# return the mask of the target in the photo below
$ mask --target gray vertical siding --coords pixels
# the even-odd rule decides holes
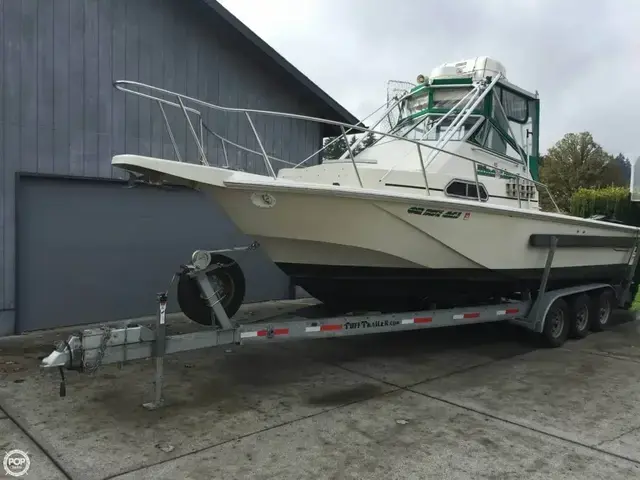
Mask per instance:
[[[293,78],[266,58],[199,0],[0,0],[0,204],[0,316],[15,308],[15,173],[24,172],[111,178],[123,178],[124,174],[110,166],[113,154],[134,153],[174,158],[173,149],[156,105],[114,90],[111,82],[116,79],[137,80],[231,107],[248,107],[322,116],[312,100],[300,92]],[[321,141],[320,126],[306,122],[257,116],[254,120],[267,152],[290,162],[298,161],[317,150]],[[205,118],[209,127],[230,140],[258,150],[258,146],[245,118],[237,114],[215,114],[207,111]],[[197,161],[197,150],[189,135],[187,125],[179,111],[171,109],[168,113],[183,156],[189,161]],[[232,165],[254,172],[266,173],[261,158],[229,147],[229,160]],[[220,142],[208,135],[206,149],[211,163],[221,165],[224,161]]]

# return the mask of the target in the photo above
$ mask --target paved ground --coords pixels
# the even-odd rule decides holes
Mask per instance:
[[[248,479],[519,479],[640,479],[640,322],[634,320],[556,350],[539,349],[520,330],[500,325],[477,326],[356,338],[319,340],[201,351],[169,356],[166,363],[166,409],[149,413],[139,405],[150,398],[153,369],[149,360],[128,364],[122,369],[106,365],[94,376],[68,373],[68,397],[59,398],[57,374],[38,372],[38,355],[50,353],[51,340],[67,336],[57,332],[0,341],[0,454],[15,447],[28,451],[32,460],[28,479]],[[274,306],[254,309],[248,318],[255,319]],[[194,328],[177,318],[174,330]]]

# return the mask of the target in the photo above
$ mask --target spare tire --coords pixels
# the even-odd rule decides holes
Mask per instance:
[[[216,254],[211,257],[210,265],[219,264],[219,268],[209,271],[207,275],[214,289],[219,292],[221,304],[228,318],[232,318],[237,312],[244,300],[246,289],[245,277],[240,267],[236,261],[224,255]],[[198,284],[197,279],[184,272],[179,275],[177,287],[177,299],[180,309],[189,319],[203,325],[213,326],[213,311],[209,306]]]

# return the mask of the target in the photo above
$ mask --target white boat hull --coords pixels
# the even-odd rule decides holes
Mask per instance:
[[[620,240],[617,246],[559,247],[554,257],[551,285],[557,287],[587,280],[612,282],[621,280],[631,259],[636,231],[620,229],[602,222],[561,221],[555,218],[533,218],[525,212],[513,212],[495,209],[487,205],[471,205],[425,198],[418,200],[376,200],[327,194],[230,188],[211,187],[209,192],[242,231],[258,240],[271,259],[299,285],[321,300],[347,302],[347,297],[359,299],[365,304],[373,297],[404,299],[441,297],[447,292],[505,295],[538,284],[550,249],[529,245],[532,235],[555,235],[594,240],[614,238]]]
[[[348,297],[368,304],[377,299],[411,300],[441,297],[446,294],[486,296],[491,295],[507,296],[524,288],[537,288],[550,249],[530,244],[534,240],[543,241],[552,235],[560,237],[561,243],[554,256],[549,287],[559,287],[587,281],[618,282],[622,280],[630,263],[638,228],[528,209],[416,194],[354,187],[340,187],[270,179],[261,176],[208,167],[135,157],[113,162],[126,165],[129,170],[144,172],[146,163],[165,178],[177,179],[197,187],[213,197],[242,232],[258,240],[269,257],[300,286],[322,301],[343,303]]]
[[[438,201],[369,201],[365,199],[282,192],[269,193],[276,203],[271,208],[260,208],[251,201],[252,194],[262,192],[212,187],[210,193],[243,232],[258,239],[274,262],[328,265],[445,269],[452,268],[478,268],[494,270],[516,270],[544,268],[548,250],[528,247],[531,234],[573,235],[633,238],[634,232],[615,231],[607,225],[597,226],[583,226],[546,220],[536,220],[524,215],[509,215],[484,206],[480,208],[463,204],[453,205]],[[619,264],[627,264],[631,248],[599,248],[585,256],[585,248],[562,248],[554,257],[555,268]],[[425,215],[420,209],[429,209],[434,216]]]

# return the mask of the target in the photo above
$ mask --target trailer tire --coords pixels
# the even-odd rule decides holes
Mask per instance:
[[[245,277],[239,265],[231,258],[218,254],[212,256],[210,265],[217,263],[223,266],[207,273],[208,277],[213,280],[221,283],[224,291],[224,296],[221,300],[222,306],[228,318],[232,318],[237,312],[244,300],[246,289]],[[197,323],[208,326],[212,326],[212,312],[199,287],[196,279],[183,273],[179,276],[177,288],[177,299],[180,309],[188,318]]]
[[[570,327],[571,312],[566,300],[559,298],[552,303],[547,312],[544,319],[544,326],[541,335],[543,343],[546,347],[554,348],[562,346],[568,338]]]
[[[570,325],[569,336],[572,338],[583,338],[587,336],[589,332],[593,311],[591,298],[585,293],[577,295],[573,298],[570,304]]]
[[[592,312],[591,331],[598,332],[605,330],[609,324],[609,323],[613,309],[614,300],[615,298],[613,292],[609,288],[595,293],[592,299]]]

